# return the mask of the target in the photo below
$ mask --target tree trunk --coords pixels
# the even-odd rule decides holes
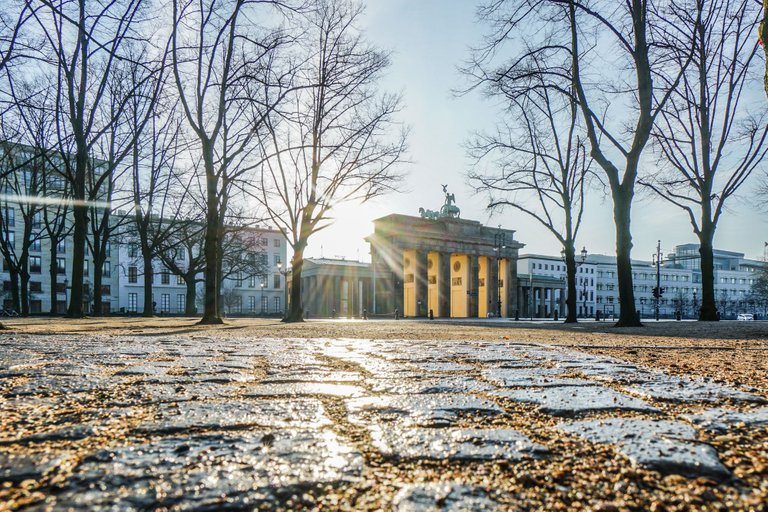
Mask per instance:
[[[197,283],[194,272],[193,274],[184,276],[186,287],[186,292],[185,315],[188,316],[194,316],[197,314],[196,307],[196,285]]]
[[[576,278],[575,245],[573,240],[566,240],[565,247],[567,291],[567,315],[564,323],[577,323],[577,301]]]
[[[283,320],[285,322],[303,322],[303,309],[301,301],[301,280],[303,265],[303,247],[296,249],[292,258],[290,297],[290,308],[287,314]]]
[[[26,317],[30,315],[29,298],[29,285],[30,275],[27,269],[27,262],[23,261],[20,266],[23,270],[19,273],[20,287],[20,303],[21,307],[20,316]]]
[[[632,240],[630,227],[631,221],[631,211],[632,193],[624,190],[620,190],[613,194],[614,204],[614,217],[616,229],[617,259],[617,273],[620,308],[619,319],[615,327],[631,327],[642,326],[636,312],[633,285],[631,259]]]
[[[14,309],[17,313],[21,311],[20,299],[19,286],[19,275],[18,271],[9,268],[8,273],[9,273],[10,289],[11,297]]]
[[[143,267],[143,285],[144,303],[142,316],[147,317],[154,316],[153,299],[153,282],[154,274],[151,255],[150,256],[142,245]]]
[[[57,247],[59,240],[51,236],[50,241],[51,245],[49,251],[50,262],[49,267],[50,291],[50,300],[51,304],[49,312],[51,316],[58,314],[58,303],[57,278],[58,274],[57,263]]]
[[[73,246],[70,301],[67,312],[67,316],[71,318],[80,318],[84,317],[83,310],[83,263],[85,260],[85,250],[87,231],[88,218],[87,216],[88,212],[87,207],[82,204],[77,203],[73,205],[73,218],[74,222],[73,237]],[[76,199],[84,199],[81,197],[76,197]]]
[[[699,234],[701,263],[702,289],[701,306],[698,317],[700,321],[718,321],[714,283],[714,269],[713,246],[714,230],[711,225],[703,227]]]
[[[206,228],[204,244],[205,265],[204,302],[204,311],[200,324],[219,324],[223,323],[220,313],[219,302],[219,267],[218,263],[220,227],[218,201],[218,181],[214,170],[213,155],[213,149],[210,141],[204,140],[202,144],[202,151],[204,159],[206,174],[207,212],[206,213]]]
[[[93,298],[93,316],[102,316],[102,293],[103,271],[103,265],[106,258],[103,254],[98,257],[94,257],[94,268],[92,296]]]

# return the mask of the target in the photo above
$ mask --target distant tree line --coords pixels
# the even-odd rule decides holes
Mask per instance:
[[[53,253],[60,239],[71,239],[72,253],[68,317],[82,317],[84,300],[92,292],[95,315],[101,314],[102,269],[111,242],[125,235],[137,240],[145,286],[145,314],[151,314],[152,261],[158,259],[187,283],[187,308],[193,307],[199,271],[204,274],[202,323],[222,322],[222,280],[234,272],[258,272],[254,262],[228,260],[238,230],[271,220],[293,248],[290,321],[301,321],[300,278],[304,251],[311,236],[329,224],[331,210],[343,201],[366,201],[396,187],[408,131],[397,121],[401,98],[380,92],[376,84],[390,63],[388,54],[372,46],[359,32],[362,4],[352,0],[167,0],[115,0],[110,2],[74,0],[20,0],[0,14],[0,139],[5,147],[0,164],[4,207],[13,202],[21,213],[24,232],[8,225],[7,214],[0,222],[0,251],[10,272],[14,297],[25,297],[29,278],[29,248],[39,236],[48,238]],[[93,265],[93,289],[84,286],[84,270],[88,252]],[[170,257],[177,249],[189,253],[183,267]],[[28,301],[20,299],[19,310],[28,314]],[[56,269],[51,265],[51,282],[56,283]],[[21,247],[8,237],[22,237]]]
[[[632,242],[632,208],[639,185],[685,213],[700,246],[702,293],[698,320],[709,321],[718,319],[714,280],[713,242],[716,230],[729,202],[762,167],[768,148],[768,109],[761,91],[760,37],[767,31],[761,2],[753,0],[716,1],[598,0],[491,0],[478,9],[478,19],[488,28],[485,39],[475,47],[463,69],[472,82],[468,90],[480,89],[503,107],[496,133],[476,135],[468,145],[476,164],[469,176],[477,191],[487,194],[491,210],[512,207],[538,220],[560,241],[566,259],[569,312],[575,311],[575,246],[587,189],[607,188],[613,204],[620,313],[617,326],[641,326],[635,303],[631,258]]]

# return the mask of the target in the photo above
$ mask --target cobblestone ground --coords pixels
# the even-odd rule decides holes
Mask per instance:
[[[32,336],[15,333],[0,340],[0,509],[195,510],[305,509],[484,510],[765,510],[768,499],[768,405],[761,391],[647,369],[613,358],[558,347],[502,341],[413,341],[345,339],[221,339],[210,336]]]

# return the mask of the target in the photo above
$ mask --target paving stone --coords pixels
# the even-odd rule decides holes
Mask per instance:
[[[321,395],[344,397],[352,398],[367,395],[366,390],[358,386],[343,384],[338,384],[323,382],[301,382],[299,383],[286,383],[264,384],[248,388],[248,392],[243,395],[247,397],[282,396]]]
[[[725,432],[734,426],[743,424],[749,427],[763,427],[768,426],[768,407],[761,407],[741,412],[733,410],[721,408],[709,409],[697,414],[691,414],[683,415],[682,417],[706,429],[718,432]]]
[[[677,402],[688,402],[692,401],[715,402],[726,400],[766,403],[765,399],[756,394],[744,392],[732,387],[706,381],[702,379],[688,378],[667,375],[659,372],[654,374],[652,379],[624,388],[630,392],[642,396],[664,401]]]
[[[336,371],[329,368],[325,369],[287,369],[283,371],[276,372],[271,368],[268,374],[261,382],[264,383],[280,383],[303,382],[307,381],[312,382],[330,382],[345,383],[343,382],[356,383],[362,379],[362,375],[356,372]]]
[[[660,412],[657,408],[653,407],[641,400],[605,387],[595,386],[565,386],[561,387],[549,387],[541,389],[509,390],[498,391],[491,394],[507,398],[514,401],[535,403],[540,405],[539,410],[544,413],[556,416],[572,416],[583,413],[611,411],[635,411],[649,413]]]
[[[595,443],[615,444],[619,452],[626,456],[634,463],[664,473],[677,473],[693,477],[702,475],[723,478],[729,477],[730,473],[721,462],[715,449],[710,445],[696,442],[696,431],[690,426],[676,421],[658,421],[624,418],[583,421],[559,425],[560,429]]]
[[[431,512],[439,510],[448,512],[469,511],[475,510],[480,511],[501,510],[499,503],[491,498],[485,489],[478,487],[472,487],[456,483],[449,484],[421,484],[407,485],[400,490],[393,500],[393,509],[398,512]]]
[[[284,400],[232,400],[221,402],[181,402],[173,404],[160,404],[157,418],[145,422],[138,427],[137,431],[151,433],[164,433],[182,431],[190,429],[203,430],[224,430],[256,426],[272,428],[277,427],[297,427],[314,428],[330,424],[321,403],[314,399],[295,399],[290,401]]]
[[[31,377],[29,381],[15,386],[6,392],[6,396],[12,397],[17,396],[37,395],[44,396],[66,395],[76,393],[85,393],[105,389],[120,382],[119,380],[101,377],[92,376],[88,377],[73,377],[69,376],[53,377],[41,375]]]
[[[372,421],[377,422],[395,422],[405,426],[422,426],[429,427],[450,425],[462,414],[472,414],[495,415],[502,414],[503,410],[491,401],[471,396],[456,394],[430,394],[428,395],[389,395],[352,399],[346,401],[349,421],[356,424],[367,425]]]
[[[474,369],[474,367],[469,365],[452,362],[423,362],[421,363],[412,363],[408,365],[419,370],[424,370],[429,372],[442,373],[457,372],[470,371]]]
[[[15,453],[0,452],[0,483],[7,482],[17,483],[30,479],[37,480],[47,473],[60,465],[66,454],[59,454],[43,453],[30,455]]]
[[[538,367],[534,368],[496,368],[484,370],[481,374],[494,385],[505,387],[531,387],[592,386],[595,382],[583,379],[559,377],[557,376],[563,373],[563,369],[553,368],[545,368]]]
[[[145,444],[96,452],[78,467],[67,488],[53,499],[54,508],[129,510],[150,510],[168,508],[183,510],[248,510],[261,507],[274,508],[277,502],[295,493],[302,494],[302,488],[356,481],[362,472],[363,458],[331,431],[279,430],[237,435],[216,435],[154,439]]]
[[[0,441],[0,445],[40,443],[51,441],[67,441],[80,440],[92,436],[95,432],[93,426],[89,425],[79,424],[55,429],[47,432],[40,433],[19,437],[3,437]]]
[[[408,379],[368,379],[364,382],[375,392],[393,394],[419,394],[442,393],[457,393],[480,392],[489,391],[495,389],[493,386],[470,377],[460,376],[449,376],[438,378],[423,378],[418,380]]]
[[[491,460],[503,460],[518,461],[527,457],[539,458],[549,452],[545,447],[532,442],[526,435],[511,429],[470,429],[448,428],[381,428],[374,426],[370,430],[374,446],[384,455],[407,459]]]

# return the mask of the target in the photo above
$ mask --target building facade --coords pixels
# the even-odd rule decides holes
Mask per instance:
[[[301,285],[302,307],[306,318],[318,317],[325,318],[339,317],[346,318],[360,318],[373,312],[373,301],[372,297],[373,283],[370,263],[342,259],[322,258],[305,258],[302,269]],[[288,276],[288,287],[293,276]]]
[[[371,245],[373,295],[372,306],[375,314],[391,314],[395,312],[406,317],[446,317],[473,318],[491,316],[514,317],[518,307],[517,280],[517,263],[518,253],[523,244],[515,240],[513,230],[486,227],[476,221],[465,220],[449,214],[442,215],[426,211],[419,217],[394,214],[374,220],[374,233],[366,239]],[[454,205],[447,199],[442,211]]]
[[[565,263],[562,259],[552,256],[533,254],[522,254],[518,260],[518,294],[519,316],[525,318],[545,318],[554,317],[556,311],[559,317],[567,315],[567,307],[566,303],[567,295],[566,283],[567,275]],[[578,262],[576,273],[577,303],[577,316],[582,318],[595,316],[596,266],[588,261]]]

